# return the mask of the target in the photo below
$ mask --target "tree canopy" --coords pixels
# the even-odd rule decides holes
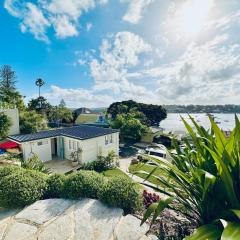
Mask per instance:
[[[11,121],[7,115],[1,112],[0,113],[0,138],[3,138],[7,136],[8,134],[9,128],[10,128],[12,123],[11,122]]]
[[[142,103],[138,103],[132,100],[127,100],[129,101],[116,102],[111,104],[107,110],[107,114],[110,114],[112,120],[116,119],[116,118],[118,114],[127,113],[133,112],[133,111],[142,113],[146,117],[142,123],[149,126],[158,126],[160,121],[161,121],[167,117],[166,109],[159,105],[147,104]]]

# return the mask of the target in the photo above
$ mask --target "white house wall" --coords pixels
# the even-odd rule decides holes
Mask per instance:
[[[50,139],[45,139],[33,141],[31,142],[23,143],[22,146],[24,160],[27,160],[31,155],[32,157],[32,153],[37,154],[42,161],[44,162],[52,160],[51,149],[51,139],[49,138]],[[42,142],[42,145],[40,145],[40,142]]]
[[[114,133],[107,135],[89,139],[85,140],[79,140],[68,137],[64,137],[64,145],[65,157],[66,159],[70,159],[70,155],[74,150],[75,152],[79,146],[82,150],[81,157],[82,163],[90,162],[96,160],[99,155],[105,156],[109,153],[107,152],[114,151],[117,155],[119,151],[119,133]],[[109,137],[110,139],[112,134],[112,143],[110,143],[106,144],[105,139],[105,137]],[[69,141],[71,141],[70,145],[69,146]]]

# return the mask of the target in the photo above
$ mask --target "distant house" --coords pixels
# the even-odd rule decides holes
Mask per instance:
[[[23,153],[23,159],[26,160],[33,154],[37,154],[43,162],[50,161],[53,159],[70,159],[70,154],[78,149],[82,149],[81,154],[79,161],[83,162],[81,163],[90,162],[96,160],[97,156],[106,156],[109,151],[114,151],[117,155],[119,151],[119,131],[108,128],[104,128],[85,125],[80,125],[78,126],[65,128],[53,130],[46,131],[42,131],[37,133],[21,135],[12,135],[8,137],[11,141],[18,143]]]
[[[73,112],[77,115],[75,116],[79,116],[81,114],[88,114],[93,113],[91,110],[91,109],[83,107],[81,108],[75,109]]]
[[[150,127],[149,131],[143,134],[141,138],[141,142],[148,143],[152,143],[154,140],[154,138],[161,136],[162,132],[163,134],[163,129],[159,127]]]
[[[6,115],[8,116],[11,121],[11,126],[8,133],[9,135],[18,134],[20,133],[19,122],[19,112],[17,108],[1,108],[1,105],[0,107],[0,112],[2,112]]]

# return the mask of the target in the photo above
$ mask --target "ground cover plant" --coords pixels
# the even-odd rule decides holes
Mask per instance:
[[[208,117],[211,122],[211,130],[208,131],[200,126],[190,116],[190,118],[197,132],[194,132],[192,127],[183,119],[182,119],[194,145],[193,147],[188,139],[185,142],[187,147],[183,150],[175,143],[177,154],[172,155],[172,161],[164,161],[146,156],[149,160],[157,165],[151,172],[145,172],[145,180],[152,176],[161,185],[165,187],[165,189],[156,185],[154,189],[168,196],[168,198],[157,203],[152,204],[146,212],[142,222],[143,222],[152,215],[152,221],[154,222],[164,208],[168,206],[172,207],[181,206],[181,208],[176,209],[190,218],[194,218],[200,226],[193,235],[187,238],[189,240],[202,240],[200,239],[216,240],[220,239],[225,240],[234,240],[240,239],[240,122],[236,116],[236,126],[229,138],[226,138],[223,133],[210,116]],[[161,171],[161,175],[154,174],[155,170]],[[172,203],[178,203],[173,205]]]

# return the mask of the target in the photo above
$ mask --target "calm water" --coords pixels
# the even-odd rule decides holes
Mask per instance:
[[[189,123],[192,125],[189,118],[187,114],[169,113],[166,119],[164,120],[160,123],[160,127],[164,128],[166,132],[182,133],[186,132],[183,124],[180,117],[181,116]],[[222,130],[231,130],[233,129],[235,125],[234,114],[219,114],[215,113],[217,114],[212,114],[215,118],[215,120]],[[191,114],[191,116],[196,120],[198,124],[206,128],[210,128],[210,123],[208,118],[206,114],[204,113],[195,114]],[[240,114],[238,114],[239,119],[240,118]]]

